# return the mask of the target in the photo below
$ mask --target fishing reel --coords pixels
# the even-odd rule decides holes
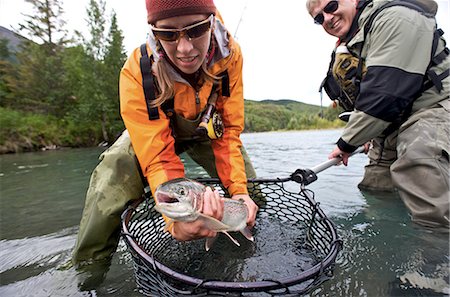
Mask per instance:
[[[224,127],[221,115],[217,112],[212,104],[208,104],[207,108],[204,113],[198,126],[195,131],[197,136],[203,137],[207,136],[211,139],[217,139],[222,137],[224,132]]]

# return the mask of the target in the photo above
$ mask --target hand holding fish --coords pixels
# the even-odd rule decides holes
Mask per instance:
[[[207,224],[202,220],[197,220],[190,222],[178,221],[174,221],[173,226],[172,232],[172,236],[176,239],[180,241],[186,241],[198,239],[206,237],[212,238],[217,236],[217,231],[212,230],[208,228]],[[220,221],[223,217],[224,203],[217,190],[212,191],[208,186],[205,190],[203,198],[203,202],[200,207],[200,213],[205,215],[216,219]]]
[[[245,194],[236,194],[238,195],[234,195],[231,199],[236,200],[242,200],[245,204],[247,207],[248,211],[247,226],[252,227],[254,227],[257,213],[259,208],[258,207],[255,202],[251,199],[249,195]]]
[[[185,178],[178,178],[164,183],[157,187],[154,196],[156,202],[155,209],[166,217],[166,230],[172,226],[172,236],[178,240],[183,241],[208,237],[205,246],[208,251],[213,242],[217,232],[221,232],[228,236],[236,245],[241,246],[228,232],[231,231],[240,231],[248,240],[253,241],[253,237],[250,231],[247,227],[247,223],[254,224],[257,208],[248,195],[234,195],[233,199],[220,197],[218,192],[196,181]],[[249,211],[253,212],[250,218]]]

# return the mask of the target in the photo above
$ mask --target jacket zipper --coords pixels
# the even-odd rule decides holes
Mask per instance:
[[[200,111],[200,103],[199,92],[197,91],[196,90],[195,94],[196,110],[197,115]]]

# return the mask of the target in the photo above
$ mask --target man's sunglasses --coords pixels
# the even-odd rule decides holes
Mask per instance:
[[[166,41],[170,42],[177,41],[185,35],[188,35],[189,40],[200,37],[210,30],[215,15],[210,15],[208,18],[195,24],[179,29],[171,29],[157,28],[151,25],[151,29],[155,38],[160,39],[158,40]]]
[[[322,12],[318,13],[314,18],[314,23],[320,25],[322,25],[324,21],[324,17],[323,12],[329,14],[333,13],[338,9],[339,5],[337,0],[332,0],[324,7]]]

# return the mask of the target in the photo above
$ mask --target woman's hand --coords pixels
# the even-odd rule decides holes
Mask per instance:
[[[178,221],[173,223],[171,233],[174,238],[180,241],[186,241],[208,237],[215,237],[218,233],[206,227],[203,221],[198,219],[198,220],[191,222],[182,222]],[[212,217],[220,221],[223,217],[224,203],[217,190],[213,190],[209,187],[207,187],[204,194],[202,207],[200,211],[205,215]]]
[[[239,194],[232,196],[233,201],[234,200],[238,200],[242,199],[246,205],[248,209],[248,213],[247,224],[248,226],[252,227],[255,225],[256,215],[259,209],[255,202],[251,199],[249,195],[245,194]]]

